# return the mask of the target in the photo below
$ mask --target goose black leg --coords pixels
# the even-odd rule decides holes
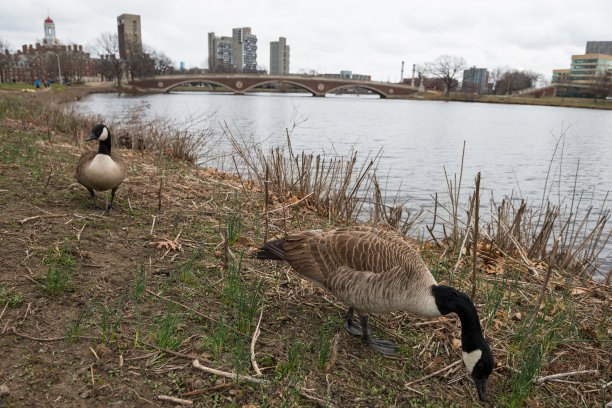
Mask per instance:
[[[87,188],[93,200],[95,209],[98,210],[103,210],[103,208],[98,206],[96,199],[96,196],[94,190],[92,189]]]
[[[363,343],[367,345],[374,350],[386,355],[393,355],[398,348],[399,347],[392,342],[387,340],[377,339],[373,338],[371,331],[367,327],[367,323],[368,317],[368,315],[360,316],[361,327],[364,334],[362,338]]]
[[[116,189],[112,189],[111,194],[111,200],[109,205],[107,209],[107,211],[109,211],[113,209],[113,200],[114,202],[115,193],[117,189],[115,188]]]
[[[354,322],[353,320],[354,308],[350,306],[345,316],[344,327],[346,331],[352,335],[361,337],[362,335],[363,337],[363,331],[360,325]]]

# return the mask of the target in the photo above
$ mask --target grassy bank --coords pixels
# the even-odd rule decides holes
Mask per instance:
[[[345,309],[338,301],[295,275],[285,264],[265,263],[251,259],[254,248],[289,231],[352,224],[359,208],[357,191],[363,191],[365,180],[372,180],[371,201],[384,194],[369,175],[371,159],[346,158],[333,164],[321,158],[285,151],[263,152],[246,148],[235,138],[238,167],[247,169],[240,177],[194,166],[183,141],[194,136],[167,129],[155,135],[162,142],[134,142],[152,129],[118,130],[134,149],[117,148],[129,164],[128,178],[118,191],[114,212],[104,214],[93,211],[90,196],[72,177],[79,153],[92,146],[81,143],[95,122],[105,120],[54,109],[27,94],[15,99],[0,94],[0,232],[0,383],[9,389],[0,399],[2,406],[98,406],[122,402],[126,406],[165,406],[164,396],[193,401],[196,406],[270,406],[455,407],[482,406],[461,360],[459,321],[455,316],[427,320],[401,313],[374,316],[375,335],[392,339],[401,347],[392,359],[372,352],[340,328]],[[462,219],[459,214],[466,213],[456,200],[439,210],[439,219],[448,218],[447,236],[413,241],[438,281],[469,292],[474,288],[484,332],[498,363],[488,385],[494,406],[604,407],[612,398],[611,287],[590,281],[587,271],[569,260],[567,250],[554,254],[542,243],[546,228],[529,229],[529,211],[500,203],[497,225],[475,242],[478,249],[476,281],[472,281],[473,265],[469,228],[475,217]],[[407,219],[403,207],[385,205],[382,201],[369,222],[401,229]],[[234,380],[207,373],[193,366],[196,359],[205,367],[256,377],[255,364],[266,384]],[[457,198],[460,184],[450,182],[449,192]],[[557,223],[583,222],[556,215]],[[582,372],[557,379],[545,376],[570,372]],[[598,247],[592,239],[584,247]]]
[[[599,99],[595,100],[591,98],[572,98],[522,96],[518,95],[513,96],[501,95],[484,95],[466,94],[458,92],[453,92],[447,97],[444,92],[439,95],[435,93],[415,94],[413,99],[426,100],[453,101],[462,102],[489,103],[516,104],[525,105],[544,106],[567,107],[578,108],[601,109],[607,110],[612,109],[612,101]]]

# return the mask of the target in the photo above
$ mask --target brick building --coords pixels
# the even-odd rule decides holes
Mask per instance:
[[[2,77],[6,82],[33,82],[37,79],[42,81],[46,80],[59,81],[61,72],[62,80],[70,82],[82,82],[99,79],[95,61],[91,59],[90,54],[83,51],[83,46],[75,44],[70,45],[62,44],[55,38],[55,26],[52,18],[48,17],[44,22],[44,34],[43,44],[37,43],[22,46],[22,49],[12,54],[7,50],[3,56]]]

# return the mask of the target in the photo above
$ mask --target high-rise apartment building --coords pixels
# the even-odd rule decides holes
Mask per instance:
[[[257,37],[251,33],[251,27],[234,28],[232,32],[232,37],[216,37],[214,32],[208,33],[208,57],[209,71],[214,72],[233,70],[240,72],[256,72],[257,68]]]
[[[123,14],[117,17],[118,33],[119,51],[121,59],[128,59],[134,56],[142,54],[141,22],[139,15]]]
[[[239,72],[257,72],[257,37],[251,33],[251,27],[244,27],[242,28],[234,28],[232,31],[232,49],[234,61],[234,65]]]
[[[462,82],[464,90],[466,89],[471,92],[479,93],[480,94],[484,93],[487,89],[488,80],[489,74],[487,68],[480,68],[472,67],[463,71],[463,82]]]
[[[232,37],[216,37],[214,32],[210,32],[208,35],[208,55],[209,72],[227,71],[233,68]]]
[[[284,75],[289,74],[290,64],[290,47],[286,43],[286,38],[280,36],[278,41],[270,42],[270,74]]]

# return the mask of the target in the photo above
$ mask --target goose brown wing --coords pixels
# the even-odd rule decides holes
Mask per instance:
[[[110,155],[112,159],[120,168],[124,179],[126,175],[127,171],[127,165],[123,159],[122,159],[121,155],[117,153],[113,150]]]
[[[97,153],[97,150],[88,150],[83,153],[80,157],[77,163],[75,174],[75,178],[83,185],[91,189],[90,182],[85,175],[85,170],[89,164],[93,160]]]
[[[284,245],[285,258],[296,272],[321,286],[326,287],[326,282],[330,272],[334,270],[334,266],[331,262],[330,251],[324,232],[317,230],[299,232],[288,236]]]

